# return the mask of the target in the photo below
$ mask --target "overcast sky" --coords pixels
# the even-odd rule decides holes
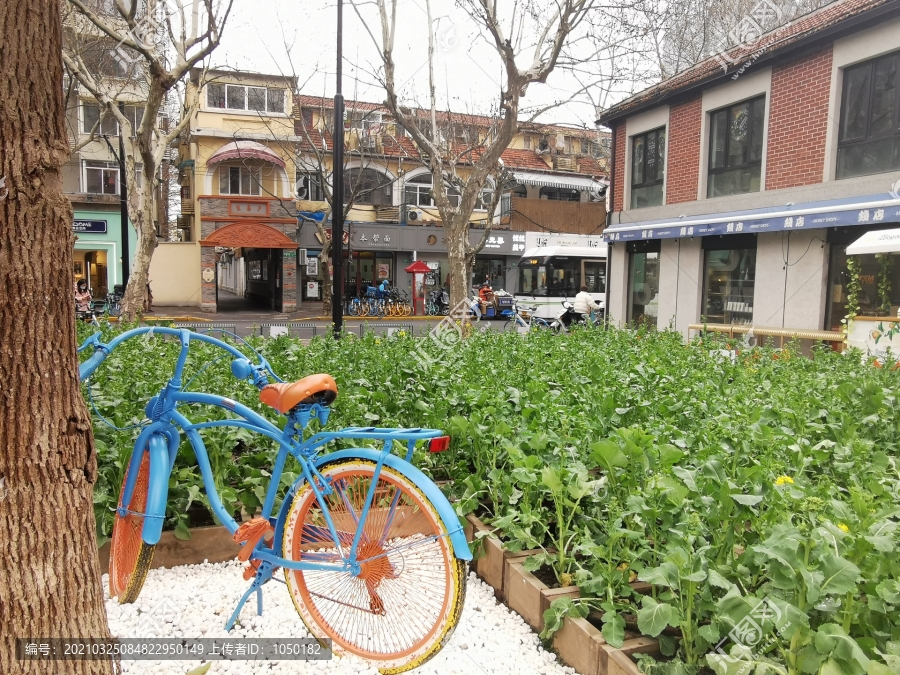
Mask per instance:
[[[219,47],[212,57],[212,65],[274,74],[279,73],[297,75],[302,93],[332,97],[335,91],[336,31],[336,0],[234,0],[234,6]],[[455,7],[453,0],[432,0],[432,9],[436,35],[435,79],[439,105],[445,108],[449,99],[452,111],[489,114],[498,107],[501,80],[500,61],[493,49],[478,32],[472,20]],[[427,20],[424,0],[399,0],[402,11],[398,14],[395,59],[398,71],[397,78],[407,101],[426,105],[428,89],[427,49],[428,45]],[[350,4],[344,0],[344,66],[343,89],[344,97],[377,102],[384,101],[384,91],[372,75],[378,63],[378,51]],[[569,73],[561,71],[551,75],[547,85],[531,85],[523,101],[524,105],[537,107],[568,99],[580,86]],[[580,102],[567,104],[540,117],[539,121],[567,123],[593,128],[594,110],[585,96]],[[373,33],[380,39],[380,26],[370,5],[365,16]],[[531,49],[519,61],[520,68],[529,62]]]

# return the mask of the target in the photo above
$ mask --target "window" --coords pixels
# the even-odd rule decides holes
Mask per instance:
[[[430,173],[426,173],[414,177],[408,180],[405,187],[404,202],[409,205],[428,207],[434,207],[435,204],[431,194],[432,186],[432,178]],[[455,187],[447,187],[447,194],[450,203],[454,208],[459,206],[460,193]],[[476,200],[475,209],[483,209],[486,207],[482,205],[482,199]]]
[[[382,121],[382,114],[379,112],[351,110],[346,113],[346,118],[350,123],[350,127],[364,132],[368,132],[380,126]]]
[[[590,149],[591,141],[583,139],[580,142],[580,154],[586,155],[590,153]]]
[[[631,209],[663,205],[663,184],[665,172],[665,159],[666,129],[663,127],[632,137],[631,192]]]
[[[243,195],[260,195],[261,191],[261,169],[257,167],[235,166],[221,166],[219,170],[220,180],[220,194]]]
[[[706,322],[713,323],[736,324],[748,324],[752,322],[753,313],[755,274],[757,250],[755,235],[726,235],[719,237],[704,237],[703,244],[705,251],[705,278],[702,316]]]
[[[82,103],[83,132],[89,134],[94,128],[100,115],[100,107],[95,103]],[[119,136],[119,128],[118,121],[112,112],[106,112],[103,116],[99,127],[96,132],[98,135]],[[144,113],[144,106],[125,105],[124,114],[132,126],[132,131],[136,132],[141,123]]]
[[[523,148],[526,149],[531,149],[532,145],[532,141],[531,136],[526,134],[523,138]]]
[[[627,322],[637,325],[648,325],[656,328],[658,324],[658,314],[659,274],[661,243],[658,239],[653,241],[629,242],[627,250],[630,255],[629,268],[629,301],[627,309]]]
[[[542,199],[577,202],[581,201],[581,193],[577,190],[564,188],[548,187],[542,187],[539,192],[539,198]]]
[[[310,174],[304,174],[297,170],[296,177],[297,198],[312,201],[325,201],[324,191],[318,181],[317,176]]]
[[[900,169],[900,51],[846,69],[844,73],[843,94],[836,175],[838,179],[892,171]]]
[[[256,112],[283,113],[285,100],[284,89],[253,86],[222,84],[208,84],[206,88],[208,107],[233,110],[246,110]]]
[[[847,227],[829,229],[827,236],[830,247],[828,296],[825,329],[839,331],[843,328],[841,322],[847,314],[847,284],[849,280],[848,257],[846,253],[846,247],[865,233],[878,228]],[[858,295],[859,316],[889,316],[896,317],[900,304],[900,262],[895,255],[887,256],[887,275],[890,281],[886,289],[889,310],[885,313],[884,300],[879,289],[879,278],[881,271],[881,261],[873,254],[856,256],[860,263],[860,291]]]
[[[564,140],[564,152],[567,154],[574,154],[575,139],[571,137],[566,136]]]
[[[119,166],[117,162],[94,161],[85,161],[84,166],[84,192],[91,194],[119,195],[119,174]],[[142,185],[142,165],[138,164],[136,168],[136,181],[138,185]]]
[[[392,190],[390,177],[375,170],[366,168],[365,169],[353,168],[344,172],[344,199],[348,203],[352,195],[354,204],[383,205],[392,205]]]
[[[763,134],[765,110],[765,97],[763,96],[710,113],[710,145],[708,187],[707,197],[715,197],[760,191],[761,183],[761,166],[763,150]]]
[[[85,192],[93,194],[102,194],[115,195],[119,194],[119,168],[117,163],[109,162],[85,162]]]

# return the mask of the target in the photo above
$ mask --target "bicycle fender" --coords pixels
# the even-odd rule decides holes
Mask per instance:
[[[396,455],[389,454],[384,458],[384,463],[411,480],[434,506],[447,530],[455,556],[461,560],[471,561],[473,557],[462,526],[455,510],[441,491],[422,471]],[[348,459],[365,459],[377,463],[383,451],[369,448],[353,448],[324,455],[316,458],[314,465],[319,468],[328,463]],[[276,524],[275,541],[281,541],[286,520],[294,496],[306,479],[301,476],[292,487],[289,493],[290,497],[283,500]]]
[[[150,546],[159,543],[163,526],[167,501],[170,467],[169,440],[165,435],[154,434],[149,438],[150,472],[146,510],[146,514],[142,530],[142,541]]]

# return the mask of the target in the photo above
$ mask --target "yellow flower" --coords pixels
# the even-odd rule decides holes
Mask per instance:
[[[628,563],[624,562],[617,566],[617,570],[623,571],[628,569],[629,567]]]
[[[783,475],[778,477],[775,481],[775,485],[794,484],[794,480],[789,476]]]
[[[844,532],[847,533],[849,532],[849,527],[845,524],[841,523],[836,526]]]

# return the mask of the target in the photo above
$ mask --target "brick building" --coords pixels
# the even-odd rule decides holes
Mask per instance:
[[[661,328],[671,324],[684,333],[691,323],[752,324],[761,327],[838,330],[846,313],[848,269],[845,247],[868,230],[895,227],[900,220],[900,2],[882,0],[840,0],[760,37],[755,43],[713,57],[604,111],[598,123],[613,130],[612,213],[604,238],[611,244],[608,313],[619,323],[646,321]],[[860,315],[878,315],[880,266],[874,256],[862,256]],[[888,271],[892,315],[900,305],[900,262]]]

